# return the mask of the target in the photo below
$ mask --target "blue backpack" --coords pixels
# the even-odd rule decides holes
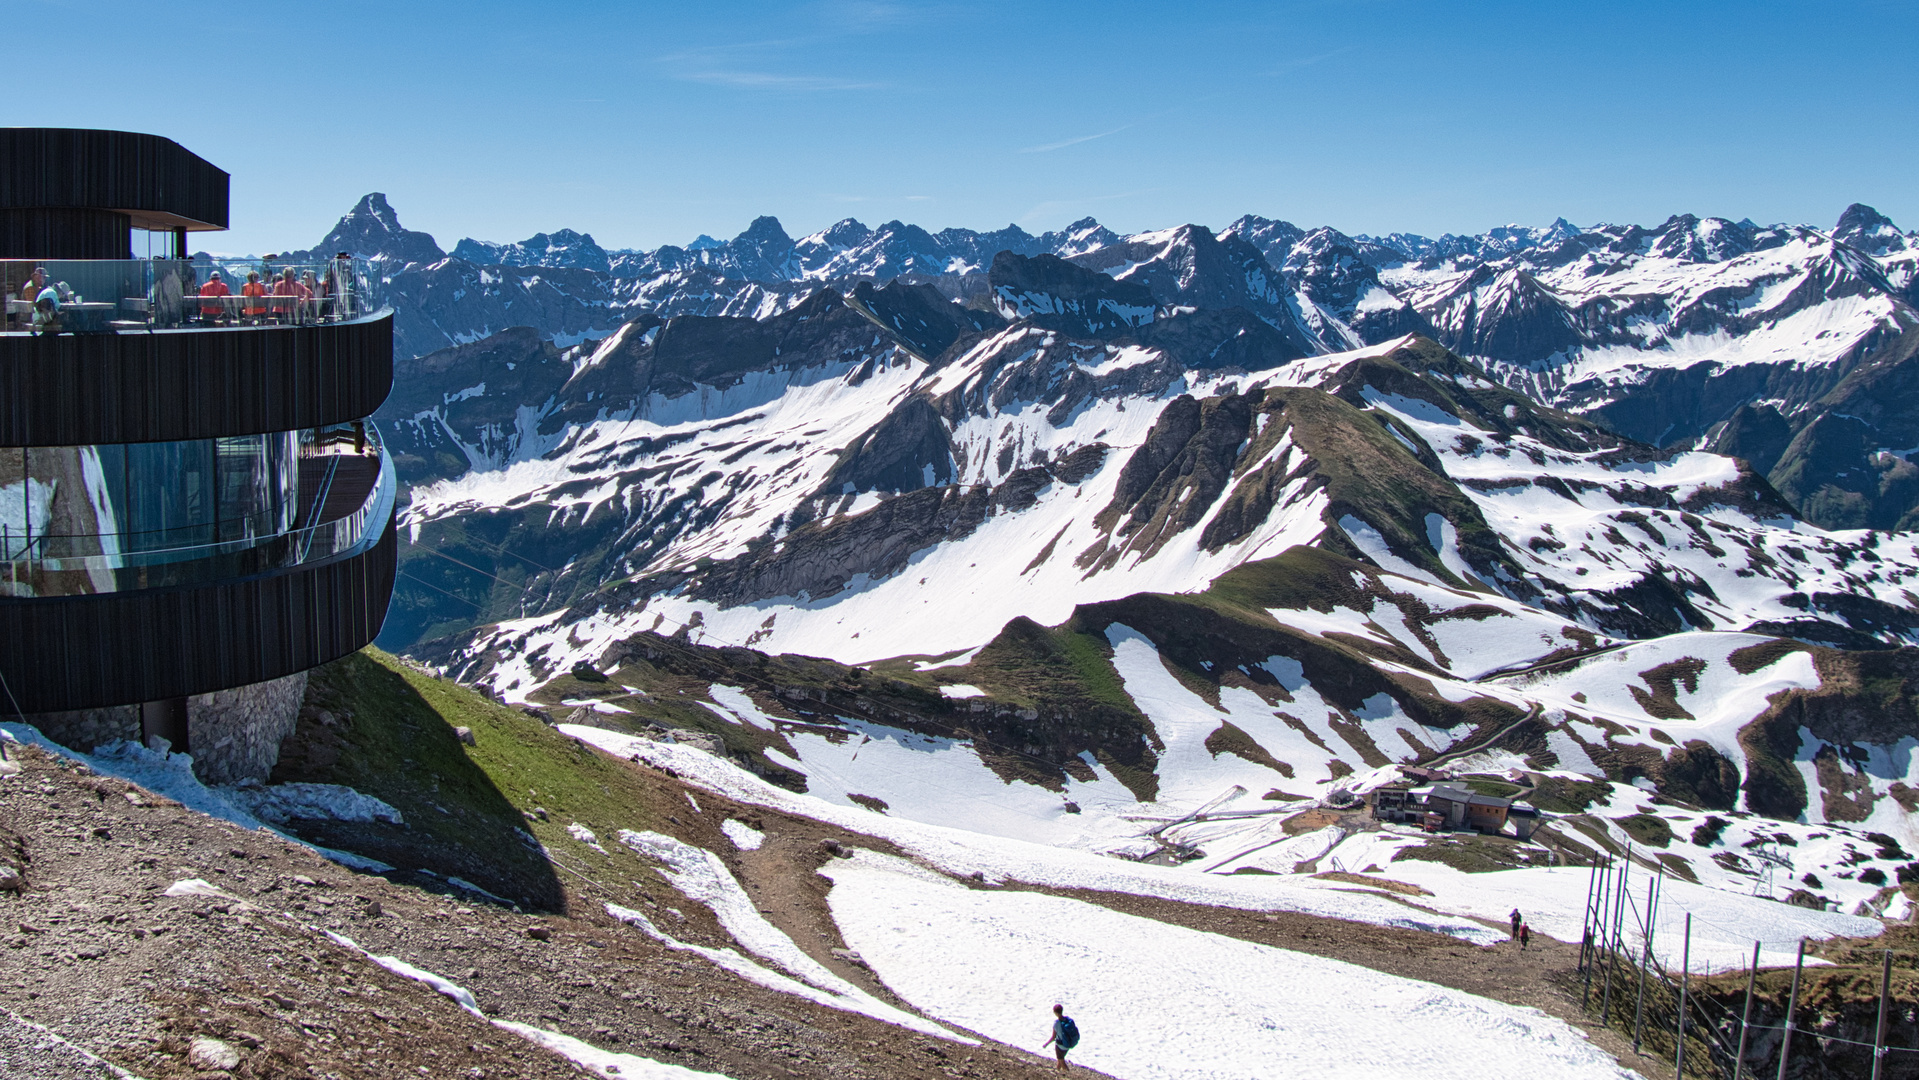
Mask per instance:
[[[1056,1039],[1057,1044],[1062,1047],[1068,1049],[1075,1047],[1080,1040],[1080,1032],[1074,1020],[1069,1017],[1062,1016],[1058,1023],[1059,1029]]]

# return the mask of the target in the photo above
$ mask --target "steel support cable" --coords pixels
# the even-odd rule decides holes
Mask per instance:
[[[398,576],[471,606],[477,611],[484,614],[485,608],[469,599],[460,596],[445,589],[427,582],[404,571],[397,571]]]

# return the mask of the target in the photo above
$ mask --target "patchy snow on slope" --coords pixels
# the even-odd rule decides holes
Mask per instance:
[[[1542,1013],[1336,961],[1160,923],[1075,900],[1036,893],[966,889],[896,859],[865,854],[821,870],[835,882],[827,900],[842,934],[894,993],[937,1017],[1039,1054],[1050,1029],[1052,1003],[1063,1003],[1083,1034],[1070,1060],[1127,1080],[1219,1080],[1292,1076],[1334,1080],[1416,1075],[1441,1080],[1623,1079],[1633,1076],[1567,1024]]]
[[[645,1080],[730,1080],[722,1074],[699,1071],[642,1057],[605,1051],[570,1036],[520,1023],[486,1017],[471,992],[459,984],[393,956],[375,955],[345,936],[327,930],[325,935],[339,945],[359,953],[375,964],[401,977],[420,982],[450,999],[472,1015],[557,1053],[598,1076]]]
[[[567,824],[567,831],[575,840],[602,854],[606,854],[604,847],[599,843],[596,835],[591,829],[577,822]]]
[[[778,756],[779,762],[806,776],[809,796],[858,810],[854,795],[882,800],[891,815],[933,824],[964,825],[974,831],[1078,849],[1102,849],[1136,836],[1138,830],[1120,819],[1137,808],[1134,795],[1097,761],[1089,763],[1093,781],[1067,776],[1060,791],[999,777],[982,762],[971,740],[933,736],[861,721],[842,720],[844,735],[813,729],[792,729],[785,734],[798,757]],[[1065,809],[1068,802],[1084,808],[1077,815]]]
[[[990,882],[1013,880],[1044,886],[1123,892],[1246,910],[1285,910],[1445,934],[1476,944],[1493,944],[1503,936],[1471,920],[1422,912],[1377,896],[1331,892],[1285,878],[1204,874],[1195,870],[1142,864],[1085,852],[915,821],[893,814],[877,814],[779,788],[728,761],[697,750],[590,727],[561,724],[560,732],[618,757],[670,768],[687,781],[736,801],[800,815],[893,843],[942,871],[961,877],[977,873]]]
[[[262,786],[229,786],[218,789],[228,800],[247,809],[256,817],[275,824],[283,824],[295,818],[367,823],[381,821],[397,825],[405,825],[401,812],[384,801],[341,785],[297,782]]]
[[[721,824],[722,831],[740,851],[757,850],[764,843],[764,833],[736,819],[728,819]]]
[[[1629,730],[1629,737],[1613,733],[1605,740],[1618,745],[1662,746],[1650,732],[1660,729],[1680,744],[1702,739],[1733,763],[1743,763],[1747,754],[1738,740],[1739,730],[1767,709],[1770,697],[1785,690],[1818,688],[1820,682],[1807,651],[1789,651],[1745,675],[1732,665],[1731,657],[1742,649],[1766,644],[1774,639],[1739,633],[1692,632],[1630,643],[1572,665],[1539,672],[1500,677],[1499,682],[1556,711],[1604,718]],[[1677,709],[1682,715],[1653,715],[1648,708]],[[1669,691],[1671,704],[1655,704]]]
[[[921,1018],[898,1010],[845,980],[800,949],[788,936],[768,921],[717,855],[660,833],[621,830],[619,840],[637,852],[665,863],[671,869],[661,871],[663,877],[686,897],[710,908],[729,934],[745,948],[793,976],[791,980],[760,969],[759,978],[748,971],[756,966],[732,953],[735,962],[722,962],[722,966],[771,988],[791,992],[794,984],[805,988],[802,996],[837,1009],[856,1012],[919,1032],[963,1042],[971,1042]],[[637,912],[608,904],[609,913],[678,948],[693,949],[719,962],[720,950],[693,947],[668,940]]]
[[[516,1022],[495,1020],[495,1024],[567,1058],[594,1075],[622,1080],[730,1080],[724,1074],[695,1070],[686,1067],[628,1054],[607,1051],[565,1034]]]

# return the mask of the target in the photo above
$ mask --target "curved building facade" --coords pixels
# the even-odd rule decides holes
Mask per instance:
[[[83,749],[124,738],[193,755],[196,772],[209,783],[267,776],[297,719],[308,670],[370,643],[383,622],[395,575],[395,473],[368,418],[392,387],[391,315],[371,267],[345,256],[299,260],[188,258],[187,234],[227,227],[227,175],[164,137],[118,132],[0,128],[0,290],[7,298],[0,353],[0,713],[17,714],[54,740]],[[161,242],[162,255],[132,258],[136,229]]]

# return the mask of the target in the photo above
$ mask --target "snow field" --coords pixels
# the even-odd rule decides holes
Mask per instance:
[[[661,875],[687,898],[710,908],[731,937],[746,949],[791,974],[791,978],[766,969],[730,950],[684,944],[659,931],[642,913],[612,904],[607,905],[608,914],[640,929],[673,948],[696,952],[738,975],[772,989],[795,994],[822,1005],[864,1015],[926,1034],[966,1043],[972,1042],[921,1018],[894,1008],[847,981],[804,952],[782,931],[768,922],[717,855],[662,834],[621,830],[619,839],[637,852],[667,864]]]
[[[1541,1013],[1335,961],[1181,928],[1042,893],[969,890],[902,860],[865,852],[821,870],[835,882],[827,900],[845,939],[895,993],[943,1020],[1043,1055],[1055,1001],[1079,1024],[1083,1040],[1069,1059],[1127,1080],[1337,1080],[1407,1075],[1446,1080],[1533,1080],[1542,1075],[1569,1080],[1631,1077],[1570,1026]]]
[[[1476,944],[1493,944],[1504,936],[1470,919],[1427,913],[1375,895],[1322,890],[1301,879],[1254,875],[1215,875],[1133,862],[1006,837],[998,837],[845,806],[778,788],[731,763],[690,748],[578,725],[558,725],[559,731],[614,755],[672,769],[687,781],[735,801],[803,816],[891,842],[940,871],[963,878],[976,872],[989,882],[1013,880],[1037,885],[1128,893],[1247,910],[1282,910],[1445,934]]]

